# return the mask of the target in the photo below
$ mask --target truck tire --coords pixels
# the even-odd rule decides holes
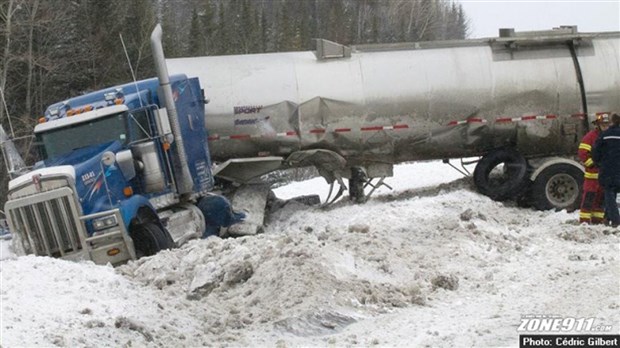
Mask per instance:
[[[536,178],[533,183],[531,189],[531,203],[536,209],[543,210],[555,209],[560,210],[565,209],[570,212],[579,208],[583,182],[583,172],[578,168],[572,165],[564,163],[558,163],[545,168]]]
[[[526,176],[528,169],[527,161],[520,153],[513,149],[504,148],[494,151],[484,156],[478,163],[474,171],[473,177],[475,185],[479,192],[497,201],[501,201],[514,198],[525,189],[527,182]]]
[[[135,225],[131,230],[130,235],[133,240],[137,258],[145,256],[151,256],[162,250],[169,249],[174,247],[174,243],[168,232],[157,224],[153,222],[145,222],[147,223]]]

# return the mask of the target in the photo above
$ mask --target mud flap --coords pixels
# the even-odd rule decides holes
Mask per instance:
[[[242,211],[247,215],[244,221],[231,226],[222,234],[235,236],[252,235],[256,234],[262,231],[264,222],[266,205],[270,190],[270,185],[260,184],[243,185],[236,190],[231,200],[232,204],[236,211]]]
[[[178,208],[165,210],[158,214],[160,219],[169,233],[176,245],[181,246],[191,239],[200,238],[205,229],[205,218],[199,208],[195,205],[187,203],[188,204],[181,204]]]

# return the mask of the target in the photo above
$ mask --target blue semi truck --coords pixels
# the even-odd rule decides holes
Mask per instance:
[[[284,168],[314,166],[332,187],[339,184],[335,199],[346,190],[344,180],[349,179],[349,198],[362,203],[392,174],[394,164],[410,161],[479,158],[472,180],[480,192],[496,200],[513,199],[540,209],[575,209],[580,203],[584,167],[574,158],[581,138],[590,129],[592,117],[620,109],[619,33],[579,33],[574,25],[545,31],[523,32],[502,28],[497,38],[349,47],[318,39],[316,51],[165,59],[161,45],[161,28],[156,28],[151,38],[158,78],[115,87],[51,105],[35,132],[46,159],[31,171],[11,181],[6,211],[12,233],[26,252],[43,255],[90,258],[99,263],[118,263],[142,255],[148,255],[190,237],[223,231],[231,235],[251,235],[262,229],[270,188],[263,175]],[[214,176],[230,184],[232,206],[247,213],[244,219],[232,211],[226,199],[211,192]],[[181,74],[199,77],[211,102],[207,107],[198,81]],[[12,144],[4,142],[5,158],[19,164],[18,156],[6,156]],[[0,144],[6,137],[0,126]],[[20,173],[16,164],[8,172]],[[211,159],[218,165],[211,171]],[[178,75],[168,76],[168,68]]]
[[[234,212],[227,199],[212,192],[214,181],[205,125],[205,98],[198,79],[180,75],[168,76],[164,66],[159,65],[159,77],[104,89],[50,105],[33,130],[42,159],[30,171],[10,181],[8,199],[5,209],[16,247],[24,253],[76,260],[91,260],[99,264],[119,264],[169,248],[188,239],[215,233],[222,227],[242,221],[245,214]]]

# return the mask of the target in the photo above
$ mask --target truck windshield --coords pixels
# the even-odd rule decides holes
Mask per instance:
[[[46,159],[52,159],[58,156],[66,154],[74,150],[90,146],[118,140],[122,143],[126,143],[126,126],[127,112],[114,114],[87,122],[77,124],[62,128],[58,128],[37,134],[37,142],[40,147],[42,153],[42,157]]]

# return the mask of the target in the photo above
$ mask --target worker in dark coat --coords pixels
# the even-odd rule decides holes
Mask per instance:
[[[241,222],[246,218],[246,214],[242,212],[237,212],[232,209],[232,206],[228,199],[220,195],[209,194],[200,200],[197,205],[205,218],[206,227],[201,238],[206,238],[212,236],[220,236],[220,227],[229,227],[234,224]]]
[[[602,132],[594,145],[592,154],[594,162],[599,166],[599,182],[604,189],[605,201],[605,211],[606,219],[612,226],[617,227],[620,223],[620,214],[618,210],[617,195],[620,191],[620,115],[614,113],[611,117],[611,125],[606,131]]]

